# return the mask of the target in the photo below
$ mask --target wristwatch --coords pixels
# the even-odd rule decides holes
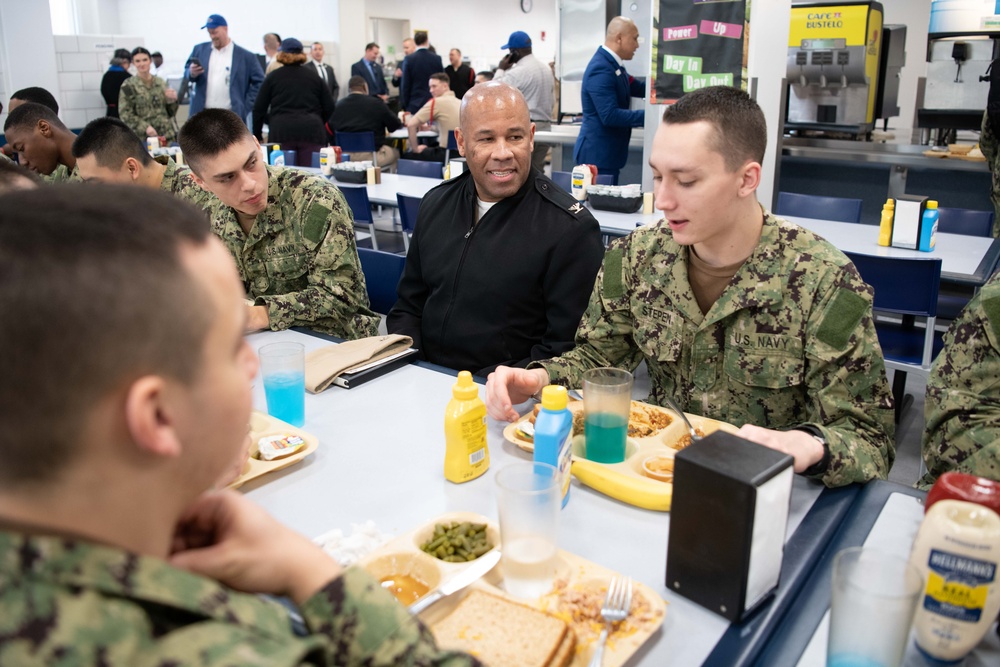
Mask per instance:
[[[814,476],[822,474],[828,469],[831,458],[831,454],[825,437],[820,429],[812,425],[803,425],[793,429],[807,433],[817,440],[823,448],[823,455],[821,459],[801,473],[806,476]]]

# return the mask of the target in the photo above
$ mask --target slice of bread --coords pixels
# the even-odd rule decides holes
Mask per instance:
[[[488,665],[499,667],[548,667],[565,663],[554,663],[554,658],[564,655],[567,634],[573,635],[564,621],[539,610],[474,588],[449,615],[431,627],[440,648],[466,651]],[[568,653],[572,656],[572,644]]]
[[[576,637],[571,627],[551,660],[549,667],[569,667],[575,657],[576,641]]]

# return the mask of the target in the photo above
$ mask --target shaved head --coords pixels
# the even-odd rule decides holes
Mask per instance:
[[[616,16],[608,25],[606,35],[606,40],[611,40],[623,33],[627,28],[630,32],[633,28],[637,32],[639,31],[632,20],[626,17],[620,16]]]
[[[498,111],[502,109],[514,115],[522,115],[530,122],[529,112],[525,99],[519,90],[507,84],[501,82],[489,81],[474,87],[463,97],[460,113],[460,126],[464,128],[479,115],[493,110]]]
[[[629,18],[618,16],[610,21],[607,28],[605,46],[625,61],[631,60],[639,47],[639,32],[635,23]]]

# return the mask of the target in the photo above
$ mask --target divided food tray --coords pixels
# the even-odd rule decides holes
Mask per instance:
[[[589,661],[603,623],[587,614],[597,614],[611,579],[616,573],[574,554],[559,550],[554,591],[534,601],[521,600],[507,595],[503,588],[502,565],[497,565],[482,578],[465,589],[436,603],[418,616],[432,630],[456,608],[469,590],[477,588],[514,601],[547,611],[569,623],[577,638],[574,658],[570,664],[576,667],[584,667]],[[484,516],[466,512],[456,512],[442,515],[392,540],[362,559],[358,564],[378,580],[393,575],[408,575],[427,585],[430,591],[472,564],[444,562],[420,550],[420,546],[433,535],[435,525],[440,523],[465,522],[486,524],[487,538],[492,545],[499,546],[500,536],[497,524]],[[667,603],[650,588],[638,582],[633,583],[633,612],[629,619],[613,632],[609,640],[603,665],[613,667],[623,665],[662,624]],[[582,599],[598,604],[580,605]]]
[[[299,462],[318,448],[318,440],[315,436],[274,417],[258,411],[252,411],[250,421],[250,456],[244,465],[242,474],[226,488],[236,489],[249,481]],[[288,457],[268,461],[256,458],[258,453],[258,444],[261,438],[277,435],[296,435],[302,438],[307,445]]]

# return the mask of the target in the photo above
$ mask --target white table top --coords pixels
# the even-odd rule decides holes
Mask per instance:
[[[651,225],[663,219],[663,213],[658,211],[648,214],[644,214],[640,211],[633,213],[622,213],[596,209],[588,204],[588,208],[600,225],[602,232],[618,235],[631,233],[638,225]]]
[[[942,258],[942,276],[953,281],[981,285],[988,279],[996,260],[995,239],[943,233],[936,234],[936,245],[931,253],[900,248],[879,246],[877,242],[879,231],[879,226],[787,216],[780,216],[818,234],[842,251],[887,257]]]
[[[409,137],[408,130],[405,126],[388,134],[387,133],[387,138],[392,139],[406,139]],[[417,136],[425,138],[432,137],[438,137],[439,135],[438,131],[428,130],[422,130],[417,132]]]
[[[369,200],[374,204],[394,207],[398,206],[397,193],[415,197],[421,198],[432,188],[442,183],[443,179],[428,178],[415,176],[394,174],[382,172],[380,184],[367,186]]]
[[[502,439],[503,424],[489,420],[490,469],[481,478],[456,486],[443,478],[444,438],[442,420],[455,378],[413,364],[351,390],[332,388],[319,395],[306,394],[306,430],[320,438],[319,450],[300,463],[243,486],[246,495],[289,526],[313,538],[337,527],[350,535],[352,525],[372,520],[383,533],[399,534],[448,511],[472,511],[497,519],[492,475],[510,461],[527,460],[531,456]],[[669,514],[638,509],[608,498],[573,481],[569,505],[560,513],[559,547],[642,581],[670,602],[664,624],[630,664],[697,665],[704,661],[729,625],[726,620],[669,591],[664,584]],[[823,488],[818,484],[796,476],[787,535],[792,534]],[[271,342],[297,340],[309,351],[328,344],[325,340],[293,331],[257,333],[247,337],[254,349]],[[254,407],[265,410],[263,384],[258,377],[254,389]]]

